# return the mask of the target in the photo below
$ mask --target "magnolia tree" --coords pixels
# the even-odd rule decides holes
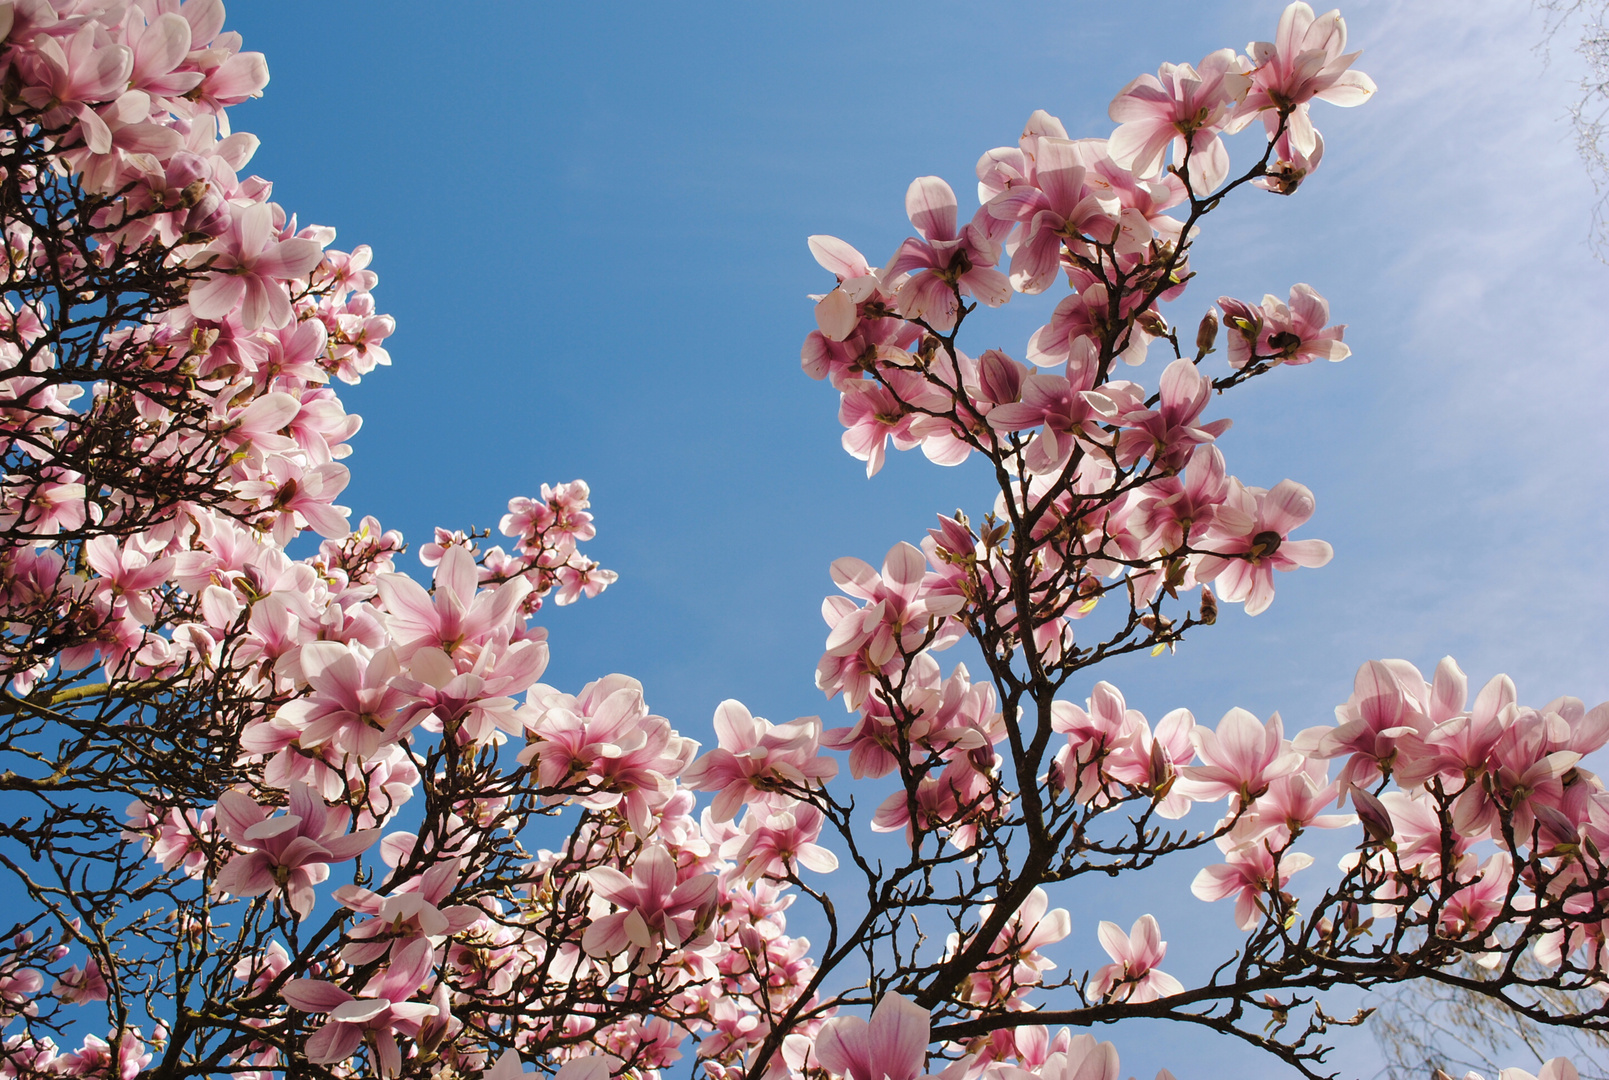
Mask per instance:
[[[1230,421],[1204,415],[1222,394],[1277,370],[1349,355],[1321,297],[1300,283],[1283,299],[1200,301],[1181,334],[1164,310],[1188,289],[1192,243],[1224,200],[1294,194],[1324,153],[1309,110],[1368,99],[1340,18],[1291,4],[1268,40],[1138,76],[1111,101],[1115,131],[1075,140],[1051,114],[1035,112],[1016,144],[983,152],[970,218],[944,179],[915,179],[905,201],[914,232],[882,267],[832,236],[810,246],[837,284],[818,299],[803,367],[839,393],[844,447],[876,473],[890,444],[948,465],[979,454],[999,485],[993,505],[948,517],[880,562],[837,560],[818,686],[848,707],[847,724],[772,723],[727,700],[704,753],[618,673],[576,689],[540,684],[549,651],[538,609],[595,595],[615,579],[579,550],[595,533],[581,481],[510,501],[498,546],[486,534],[440,531],[420,549],[433,589],[397,570],[402,537],[337,505],[357,424],[336,392],[389,362],[367,249],[334,250],[332,229],[300,225],[246,169],[257,141],[231,130],[224,109],[260,92],[268,70],[224,25],[218,0],[8,0],[0,4],[3,432],[0,574],[6,943],[0,950],[0,1071],[8,1076],[517,1077],[531,1065],[577,1080],[699,1069],[710,1079],[1115,1080],[1119,1057],[1087,1029],[1135,1016],[1179,1020],[1246,1041],[1309,1076],[1321,1076],[1330,1025],[1326,991],[1425,980],[1479,994],[1539,1023],[1602,1029],[1609,797],[1581,760],[1609,740],[1609,708],[1564,698],[1533,708],[1498,674],[1474,692],[1450,658],[1428,678],[1402,660],[1367,661],[1334,724],[1297,732],[1238,709],[1207,725],[1182,707],[1151,722],[1087,669],[1122,654],[1171,648],[1237,604],[1254,616],[1272,603],[1277,573],[1327,562],[1325,542],[1297,536],[1315,501],[1297,481],[1252,487],[1233,476],[1214,441]],[[1083,875],[1137,875],[1180,859],[1207,863],[1193,889],[1241,933],[1209,979],[1189,986],[1171,974],[1158,920],[1098,924],[1105,967],[1061,973],[1049,957],[1073,929],[1065,905]],[[1020,355],[963,350],[975,309],[1056,288],[1065,294]],[[1299,850],[1308,829],[1348,829],[1356,850],[1328,871]],[[938,653],[973,640],[983,669],[943,668]],[[795,902],[822,931],[813,943],[788,931]],[[1248,127],[1252,156],[1233,166],[1225,137]],[[1560,1058],[1542,1076],[1572,1080]]]

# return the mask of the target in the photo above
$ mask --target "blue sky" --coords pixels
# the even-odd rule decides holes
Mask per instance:
[[[592,485],[600,535],[589,551],[622,577],[601,599],[550,613],[554,660],[545,680],[567,689],[614,670],[641,678],[653,708],[705,742],[715,703],[732,696],[772,719],[841,712],[813,687],[829,561],[848,554],[876,563],[894,541],[920,538],[936,513],[987,506],[987,476],[900,454],[873,480],[839,448],[835,394],[798,371],[798,347],[813,323],[806,295],[830,284],[804,247],[808,233],[835,233],[881,262],[907,233],[902,193],[915,175],[944,175],[969,204],[976,156],[1013,140],[1033,108],[1058,114],[1075,136],[1108,134],[1107,102],[1136,73],[1272,35],[1281,3],[1026,4],[424,4],[239,0],[228,22],[269,59],[266,97],[232,110],[235,126],[264,140],[252,167],[301,220],[336,226],[339,246],[373,245],[380,308],[397,317],[393,366],[344,396],[363,419],[345,503],[422,543],[433,526],[495,525],[508,497],[581,476]],[[1451,652],[1476,683],[1507,670],[1534,705],[1562,694],[1609,699],[1609,560],[1606,271],[1585,246],[1593,194],[1569,142],[1572,56],[1562,47],[1547,67],[1533,51],[1542,29],[1523,4],[1476,2],[1458,5],[1362,3],[1342,9],[1379,95],[1363,109],[1315,109],[1328,149],[1324,166],[1292,200],[1253,191],[1210,221],[1193,261],[1200,278],[1168,314],[1186,327],[1221,293],[1255,299],[1305,280],[1328,298],[1354,352],[1349,361],[1278,372],[1209,411],[1237,421],[1222,442],[1232,473],[1266,487],[1288,476],[1314,489],[1319,509],[1307,532],[1336,546],[1330,567],[1282,577],[1274,607],[1253,620],[1235,610],[1172,657],[1136,659],[1101,672],[1153,719],[1182,704],[1210,723],[1231,705],[1284,714],[1288,731],[1325,721],[1364,658],[1405,656],[1427,671]],[[1202,860],[1170,870],[1140,895],[1117,886],[1074,896],[1072,963],[1101,963],[1094,923],[1157,911],[1181,977],[1210,968],[1234,933],[1227,906],[1199,904],[1184,889]],[[1189,1080],[1274,1066],[1183,1033],[1139,1028],[1117,1034],[1126,1074],[1149,1076],[1162,1064]],[[1017,302],[970,325],[963,346],[1017,354],[1049,307]],[[1377,1067],[1367,1038],[1346,1041],[1333,1065],[1366,1076]]]

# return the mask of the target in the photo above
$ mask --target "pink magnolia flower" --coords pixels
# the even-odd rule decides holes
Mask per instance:
[[[920,648],[931,632],[937,635],[929,648],[942,648],[958,639],[959,630],[949,618],[964,607],[965,598],[946,589],[942,577],[927,572],[927,562],[919,549],[903,541],[889,550],[880,574],[864,561],[849,556],[834,561],[831,571],[834,582],[849,596],[866,601],[863,607],[844,597],[829,597],[823,603],[823,615],[831,628],[817,673],[817,683],[830,697],[844,690],[850,708],[858,706],[870,688],[871,674]]]
[[[1442,910],[1440,931],[1443,936],[1455,940],[1486,931],[1509,906],[1508,892],[1514,871],[1513,860],[1506,852],[1498,852],[1488,858],[1477,881],[1459,890],[1446,900]]]
[[[1027,359],[1041,367],[1068,363],[1069,378],[1078,380],[1082,390],[1093,387],[1099,342],[1113,330],[1110,289],[1104,282],[1075,280],[1078,291],[1062,299],[1052,313],[1051,319],[1030,337]],[[1127,365],[1136,366],[1144,362],[1151,338],[1138,324],[1130,323],[1125,334],[1115,343],[1119,348],[1118,355]],[[1128,310],[1119,310],[1118,317],[1137,314],[1139,296],[1131,292],[1121,299],[1131,302]]]
[[[1160,170],[1165,150],[1172,144],[1174,164],[1184,171],[1194,194],[1199,198],[1218,188],[1229,175],[1229,157],[1219,132],[1234,129],[1234,110],[1252,86],[1245,61],[1231,49],[1222,49],[1205,57],[1198,67],[1163,63],[1156,76],[1141,74],[1120,91],[1109,107],[1110,118],[1120,124],[1110,139],[1109,152],[1113,161],[1140,177],[1151,177]]]
[[[887,444],[891,440],[898,451],[911,449],[922,443],[922,437],[912,432],[912,424],[921,417],[909,408],[912,399],[896,393],[899,388],[920,388],[920,377],[900,378],[901,372],[891,372],[889,386],[870,380],[849,381],[842,388],[839,418],[846,430],[841,438],[844,449],[854,457],[867,461],[867,477],[877,474],[884,464]]]
[[[248,331],[281,327],[292,321],[293,314],[285,282],[308,275],[323,259],[322,247],[317,241],[298,237],[281,241],[274,239],[273,208],[268,204],[255,204],[235,211],[227,234],[193,260],[193,264],[209,271],[190,291],[189,306],[196,319],[220,321],[239,307],[242,326]]]
[[[413,700],[392,684],[402,672],[393,652],[385,648],[367,658],[360,651],[342,643],[317,641],[302,646],[298,662],[313,692],[307,697],[297,698],[280,707],[274,719],[275,725],[297,729],[299,746],[310,749],[330,742],[336,750],[364,761],[374,756],[383,744],[399,739],[418,721],[398,711]]]
[[[28,81],[19,95],[31,107],[45,110],[44,121],[49,127],[67,123],[69,118],[78,120],[78,134],[92,154],[107,154],[112,148],[111,131],[91,104],[109,102],[122,95],[134,67],[134,53],[125,45],[111,43],[95,21],[86,19],[78,31],[69,36],[35,35],[30,47]]]
[[[1228,862],[1202,869],[1192,883],[1192,893],[1200,899],[1210,902],[1234,896],[1236,900],[1236,925],[1245,932],[1255,929],[1266,911],[1265,896],[1280,892],[1293,874],[1313,864],[1312,857],[1301,852],[1280,851],[1277,856],[1264,840],[1241,841],[1235,831],[1217,840],[1218,845],[1226,854]]]
[[[1425,682],[1416,667],[1403,660],[1366,661],[1355,675],[1354,690],[1346,703],[1336,708],[1337,727],[1308,729],[1299,736],[1296,745],[1301,752],[1325,759],[1351,754],[1338,779],[1342,789],[1371,783],[1376,777],[1394,770],[1403,747],[1414,747],[1410,755],[1418,759],[1430,756],[1417,748],[1430,729],[1422,693],[1411,693],[1409,687],[1422,690]],[[1412,775],[1422,780],[1423,769],[1413,769]]]
[[[289,981],[280,993],[287,1003],[304,1012],[328,1015],[328,1021],[308,1038],[305,1051],[311,1063],[327,1065],[346,1060],[366,1043],[382,1078],[398,1075],[403,1061],[395,1035],[416,1033],[420,1022],[437,1014],[437,1005],[412,1000],[434,966],[434,949],[425,938],[413,938],[393,952],[390,964],[355,996],[333,983],[303,978]]]
[[[163,813],[160,808],[153,809],[137,799],[125,810],[131,820],[124,836],[131,839],[137,838],[145,843],[152,858],[158,861],[166,871],[180,866],[188,877],[203,876],[208,861],[206,843],[213,833],[214,809],[209,807],[198,814],[194,808],[169,808]]]
[[[1329,306],[1327,301],[1308,285],[1300,282],[1292,287],[1287,304],[1271,294],[1266,294],[1259,308],[1230,297],[1219,297],[1227,333],[1229,364],[1237,370],[1246,367],[1256,357],[1269,364],[1304,365],[1320,359],[1338,362],[1351,355],[1350,348],[1342,342],[1346,324],[1329,325]]]
[[[1233,796],[1246,805],[1267,790],[1274,778],[1295,773],[1302,767],[1303,759],[1283,738],[1282,720],[1277,712],[1261,723],[1248,710],[1231,708],[1214,731],[1198,725],[1190,733],[1203,765],[1186,767],[1182,771],[1195,799],[1207,801]]]
[[[1031,114],[1015,147],[1000,147],[985,152],[977,162],[975,170],[979,180],[978,195],[980,204],[987,204],[1000,194],[1016,187],[1035,185],[1040,141],[1046,139],[1068,139],[1068,132],[1060,120],[1041,108]]]
[[[1043,973],[1057,966],[1040,950],[1067,938],[1071,928],[1070,914],[1065,908],[1049,908],[1049,896],[1043,888],[1035,887],[1002,928],[984,962],[968,975],[962,991],[968,1001],[976,1005],[1000,1004],[1019,999],[1042,980]],[[962,936],[952,933],[947,942],[947,956],[954,956],[962,948]],[[994,909],[993,903],[979,907],[977,917],[980,924],[988,921]]]
[[[998,813],[989,773],[976,769],[968,758],[958,758],[951,761],[939,775],[923,776],[914,797],[916,813],[912,818],[910,794],[903,790],[895,791],[879,805],[870,824],[874,832],[891,832],[903,828],[908,841],[914,842],[917,830],[932,831],[943,830],[952,846],[961,851],[969,850],[975,841],[979,822]]]
[[[1339,799],[1342,789],[1340,783],[1328,781],[1325,761],[1314,757],[1305,761],[1300,770],[1275,778],[1252,806],[1258,826],[1269,830],[1284,829],[1283,836],[1292,838],[1308,828],[1338,828],[1357,823],[1356,815],[1323,814],[1322,810]]]
[[[110,990],[96,959],[90,958],[82,969],[76,966],[70,967],[58,978],[50,992],[59,1000],[72,1005],[107,1000]]]
[[[743,830],[725,842],[720,849],[721,856],[734,861],[745,880],[752,883],[763,877],[785,878],[802,867],[818,873],[830,873],[838,868],[838,859],[830,850],[817,843],[826,818],[818,807],[805,803],[797,803],[780,812],[745,814]]]
[[[1125,412],[1120,418],[1123,429],[1118,440],[1118,462],[1128,467],[1147,455],[1161,469],[1180,469],[1198,446],[1211,442],[1231,426],[1232,421],[1226,418],[1202,424],[1197,421],[1212,397],[1212,383],[1189,359],[1177,359],[1164,370],[1159,384],[1160,400],[1156,409],[1147,408]]]
[[[1182,817],[1191,809],[1193,797],[1188,784],[1177,783],[1180,772],[1196,757],[1192,735],[1196,721],[1189,710],[1181,708],[1170,711],[1157,722],[1154,732],[1142,721],[1131,730],[1131,740],[1118,746],[1103,768],[1113,779],[1150,793],[1157,799],[1157,814],[1172,821]]]
[[[1085,767],[1093,763],[1102,764],[1105,757],[1120,745],[1133,739],[1139,729],[1145,726],[1145,719],[1139,711],[1128,708],[1121,690],[1102,680],[1096,683],[1085,707],[1059,700],[1052,703],[1052,729],[1067,736],[1067,745],[1060,750],[1055,760],[1054,773],[1056,782],[1072,788],[1080,801],[1087,801],[1097,795],[1103,787],[1103,779],[1095,769],[1086,774]]]
[[[1535,1076],[1519,1068],[1509,1068],[1501,1070],[1498,1075],[1500,1080],[1579,1080],[1579,1075],[1575,1066],[1565,1057],[1555,1057],[1546,1062]]]
[[[487,644],[471,663],[456,662],[440,649],[427,646],[416,651],[408,663],[408,676],[395,681],[396,688],[416,700],[403,710],[411,719],[420,717],[428,731],[453,730],[455,738],[480,746],[525,732],[525,723],[511,695],[528,690],[546,667],[549,648],[544,640],[519,640],[503,646],[499,638]]]
[[[347,861],[371,846],[378,837],[378,830],[370,829],[347,834],[350,811],[344,807],[331,808],[304,783],[292,783],[286,814],[270,817],[268,811],[243,792],[233,789],[224,792],[217,805],[215,821],[226,838],[240,850],[221,871],[215,885],[220,892],[245,897],[285,892],[291,909],[304,920],[311,912],[314,902],[313,886],[329,877],[328,863]]]
[[[148,592],[164,583],[173,565],[172,558],[151,559],[131,540],[120,544],[117,538],[108,534],[89,539],[83,546],[84,560],[97,576],[92,582],[98,596],[108,605],[108,613],[115,616],[124,613],[144,624],[149,624],[154,617]]]
[[[999,256],[999,244],[989,236],[990,215],[981,208],[973,222],[957,230],[957,200],[951,187],[941,178],[929,176],[913,180],[906,195],[906,211],[921,237],[906,239],[879,276],[891,287],[900,276],[916,271],[898,287],[894,301],[900,314],[910,320],[923,319],[938,333],[948,333],[955,325],[959,310],[957,294],[972,295],[993,308],[1010,299],[1011,287],[1006,276],[993,267]]]
[[[1289,534],[1311,517],[1316,503],[1307,487],[1287,479],[1271,490],[1243,487],[1232,481],[1226,501],[1216,515],[1221,537],[1213,539],[1209,551],[1198,557],[1194,572],[1199,582],[1215,581],[1219,598],[1232,602],[1244,602],[1247,615],[1259,614],[1270,606],[1274,595],[1273,570],[1289,571],[1299,567],[1318,567],[1329,563],[1334,549],[1323,540],[1289,540]]]
[[[1364,103],[1377,89],[1368,75],[1350,69],[1360,52],[1346,53],[1347,26],[1337,10],[1317,18],[1308,4],[1299,0],[1284,9],[1273,42],[1251,42],[1246,49],[1255,67],[1250,74],[1251,86],[1237,112],[1243,122],[1260,112],[1271,135],[1278,127],[1279,112],[1288,110],[1287,128],[1292,148],[1302,155],[1313,155],[1318,147],[1318,135],[1309,117],[1308,104],[1315,97],[1346,108]]]
[[[375,962],[397,948],[398,942],[420,937],[428,939],[433,946],[440,946],[449,935],[462,932],[484,917],[485,913],[477,907],[466,905],[439,906],[460,882],[462,859],[450,856],[431,863],[423,873],[404,882],[387,897],[356,885],[346,885],[334,891],[333,898],[347,908],[372,917],[345,932],[349,943],[342,949],[342,959],[353,967]]]
[[[1164,477],[1145,487],[1136,508],[1136,525],[1146,535],[1142,547],[1153,551],[1174,552],[1185,546],[1191,538],[1210,534],[1216,523],[1218,509],[1224,502],[1229,491],[1222,452],[1211,443],[1198,446],[1191,455],[1182,480],[1177,477]]]
[[[123,25],[126,44],[132,49],[133,61],[128,83],[132,88],[163,97],[180,97],[201,83],[205,76],[199,71],[178,71],[191,49],[192,27],[184,17],[172,11],[148,20],[149,15],[135,10]]]
[[[1285,195],[1293,194],[1305,179],[1319,167],[1323,157],[1324,143],[1321,134],[1313,132],[1314,147],[1305,153],[1292,145],[1289,129],[1276,140],[1273,156],[1274,161],[1267,169],[1265,175],[1252,180],[1253,185],[1268,191]]]
[[[793,723],[778,725],[754,716],[738,700],[726,700],[717,707],[713,720],[719,746],[694,762],[681,780],[695,790],[720,792],[710,806],[716,822],[731,820],[742,805],[751,804],[764,808],[783,809],[794,800],[788,792],[821,785],[837,774],[837,762],[819,753],[822,723],[818,717],[801,718]]]
[[[635,832],[645,836],[652,831],[656,809],[664,807],[677,790],[673,778],[682,774],[697,752],[697,742],[679,737],[665,718],[649,714],[640,683],[623,675],[611,675],[586,686],[575,698],[540,686],[530,692],[538,701],[527,706],[533,714],[527,721],[530,742],[517,758],[523,764],[535,763],[546,801],[557,803],[572,798],[594,811],[619,807]]]
[[[355,384],[377,366],[390,366],[390,353],[380,344],[395,332],[395,320],[391,315],[374,313],[372,297],[364,292],[348,301],[345,310],[336,316],[336,331],[331,353],[337,365],[335,374],[344,383]]]
[[[916,1080],[924,1071],[931,1026],[930,1013],[898,994],[884,994],[873,1012],[870,1022],[855,1016],[834,1017],[823,1024],[815,1042],[815,1057],[828,1072],[849,1080]]]
[[[304,524],[310,526],[321,536],[339,540],[349,533],[347,508],[331,504],[350,481],[350,470],[335,461],[310,467],[288,456],[276,454],[270,456],[261,478],[235,484],[236,495],[248,501],[267,503],[261,508],[273,517],[273,532],[276,543],[283,548]]]
[[[1107,921],[1100,922],[1098,934],[1102,946],[1114,962],[1099,969],[1093,977],[1088,991],[1098,998],[1142,1003],[1181,993],[1184,988],[1176,978],[1157,969],[1166,955],[1167,942],[1160,940],[1158,923],[1152,915],[1144,914],[1135,922],[1126,936],[1117,924]]]
[[[676,859],[663,845],[652,844],[639,853],[633,864],[631,877],[611,867],[597,867],[586,874],[594,895],[622,910],[594,919],[583,935],[582,948],[593,957],[611,957],[630,951],[634,967],[643,969],[658,960],[666,946],[675,949],[687,947],[707,931],[719,892],[718,880],[713,874],[698,874],[678,883]]]
[[[1582,758],[1581,752],[1557,748],[1569,744],[1569,724],[1555,712],[1524,708],[1518,709],[1492,749],[1488,771],[1478,784],[1472,784],[1454,806],[1454,827],[1469,834],[1496,833],[1504,809],[1512,811],[1514,832],[1520,836],[1529,836],[1534,822],[1534,806],[1538,803],[1558,808],[1564,792],[1563,778]]]
[[[1001,405],[991,411],[988,417],[990,427],[1003,432],[1037,428],[1025,449],[1023,459],[1029,470],[1038,476],[1057,473],[1065,467],[1078,440],[1099,442],[1104,436],[1100,424],[1117,410],[1108,394],[1091,389],[1094,372],[1090,367],[1069,363],[1067,374],[1049,372],[1029,374],[1022,384],[1020,401]]]
[[[481,590],[473,553],[457,545],[447,550],[436,569],[434,597],[414,580],[402,574],[381,574],[376,579],[379,595],[389,614],[389,627],[401,659],[408,660],[419,648],[434,647],[453,657],[462,651],[470,656],[495,635],[510,636],[518,619],[520,606],[533,587],[523,576],[493,588]]]
[[[1111,243],[1118,226],[1120,208],[1106,186],[1086,185],[1086,172],[1077,144],[1067,139],[1042,138],[1038,140],[1035,183],[1013,185],[986,202],[987,212],[998,218],[1022,223],[1012,254],[1010,279],[1014,288],[1029,294],[1043,292],[1059,272],[1063,241],[1088,236],[1102,244]]]
[[[92,1035],[85,1035],[80,1049],[68,1054],[64,1054],[52,1061],[48,1074],[126,1080],[134,1080],[151,1061],[154,1056],[147,1051],[138,1029],[124,1029],[113,1036],[118,1048],[114,1052],[112,1043]]]
[[[1085,1033],[1070,1037],[1064,1027],[1055,1041],[1064,1045],[1050,1053],[1039,1074],[1045,1080],[1119,1080],[1120,1058],[1114,1045],[1109,1042],[1097,1042],[1093,1035]],[[1165,1071],[1156,1080],[1162,1080]]]
[[[80,474],[64,470],[50,470],[55,474],[36,481],[19,476],[8,477],[4,492],[0,496],[0,528],[37,537],[56,536],[59,532],[78,530],[88,521],[87,491]]]

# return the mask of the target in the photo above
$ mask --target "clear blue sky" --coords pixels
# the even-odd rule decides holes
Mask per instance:
[[[380,308],[395,315],[394,362],[346,397],[363,419],[345,503],[422,543],[433,526],[495,525],[508,497],[579,476],[592,484],[600,535],[590,552],[622,578],[602,599],[551,613],[552,683],[568,689],[613,670],[643,679],[650,705],[705,742],[714,704],[734,696],[773,720],[840,711],[813,688],[830,560],[852,554],[876,563],[895,540],[920,538],[936,512],[986,507],[986,477],[900,455],[873,481],[839,447],[835,395],[798,371],[798,344],[813,324],[805,294],[827,287],[803,238],[833,232],[881,262],[907,233],[901,199],[912,176],[942,174],[969,202],[976,156],[1013,140],[1033,108],[1058,114],[1075,136],[1108,134],[1107,102],[1134,74],[1273,34],[1279,2],[1096,4],[431,4],[236,0],[228,24],[270,60],[267,96],[232,110],[235,126],[264,140],[251,170],[275,181],[275,199],[307,221],[336,226],[339,246],[373,245]],[[1290,476],[1315,490],[1319,509],[1307,533],[1335,544],[1330,567],[1283,577],[1273,609],[1253,620],[1236,611],[1172,657],[1136,660],[1105,672],[1150,717],[1184,704],[1211,723],[1230,705],[1284,713],[1289,731],[1326,720],[1364,658],[1402,656],[1427,669],[1452,652],[1476,683],[1509,670],[1527,701],[1609,698],[1605,400],[1609,273],[1585,247],[1592,193],[1568,141],[1569,49],[1546,68],[1532,50],[1541,28],[1522,3],[1374,4],[1342,9],[1379,95],[1363,109],[1316,108],[1328,158],[1293,200],[1253,192],[1210,224],[1193,262],[1201,277],[1170,314],[1188,327],[1221,292],[1254,299],[1305,280],[1327,296],[1354,352],[1346,363],[1284,371],[1214,409],[1237,423],[1221,442],[1234,473],[1264,487]],[[1157,911],[1181,978],[1206,970],[1233,937],[1228,908],[1188,897],[1189,864],[1142,897],[1115,887],[1074,897],[1072,963],[1099,963],[1094,924]],[[1119,1031],[1125,1075],[1151,1076],[1161,1064],[1192,1080],[1277,1068],[1181,1032]],[[1012,303],[966,340],[1018,354],[1045,307]],[[1374,1072],[1364,1038],[1343,1046],[1342,1072]]]

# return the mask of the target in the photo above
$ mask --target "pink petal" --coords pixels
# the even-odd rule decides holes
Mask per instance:
[[[897,994],[885,994],[872,1014],[869,1030],[869,1052],[871,1060],[890,1080],[907,1080],[920,1074],[925,1066],[927,1046],[930,1040],[931,1022],[930,1012]]]
[[[822,267],[841,279],[859,277],[868,273],[869,268],[865,257],[856,249],[841,239],[828,235],[811,235],[807,240],[810,251]]]
[[[330,1021],[307,1039],[305,1050],[309,1061],[315,1064],[332,1064],[350,1057],[362,1042],[362,1029],[355,1025]]]
[[[238,306],[247,288],[243,277],[216,272],[192,287],[188,299],[191,312],[196,318],[212,321],[222,321]]]
[[[281,990],[281,996],[293,1007],[301,1011],[311,1013],[327,1013],[353,999],[353,995],[340,987],[324,981],[302,978],[288,981]]]
[[[1123,964],[1131,958],[1130,942],[1117,923],[1102,920],[1098,928],[1098,938],[1103,948],[1113,960],[1119,964]]]
[[[912,223],[924,238],[931,241],[952,239],[956,236],[957,202],[953,189],[940,177],[928,176],[913,180],[906,194],[906,209]]]

